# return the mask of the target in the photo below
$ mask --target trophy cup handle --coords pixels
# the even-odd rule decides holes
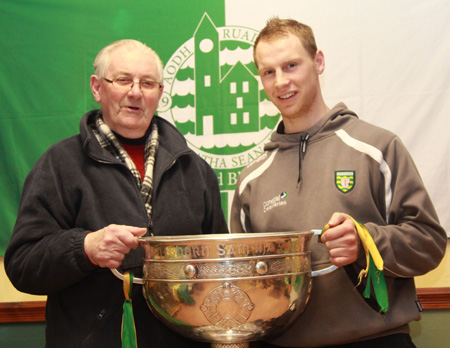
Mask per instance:
[[[311,272],[311,276],[314,277],[324,275],[330,273],[334,271],[338,268],[338,266],[332,265],[328,267],[326,267],[326,268],[314,271]],[[319,238],[323,230],[321,230],[315,229],[310,231],[314,233],[313,234],[318,236]]]
[[[118,278],[123,281],[124,280],[124,276],[119,270],[115,269],[110,269],[113,274]],[[138,284],[144,284],[144,280],[142,278],[134,277],[133,279],[133,283]]]

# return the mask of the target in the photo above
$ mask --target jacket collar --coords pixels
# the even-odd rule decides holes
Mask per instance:
[[[287,148],[299,146],[300,141],[307,133],[309,136],[309,143],[314,142],[333,134],[339,129],[345,127],[350,122],[358,118],[358,116],[353,111],[349,110],[344,103],[339,103],[334,107],[318,122],[310,128],[302,132],[289,134],[284,134],[284,125],[282,121],[279,124],[276,131],[272,133],[271,141],[265,145],[265,150],[270,150],[276,148]]]

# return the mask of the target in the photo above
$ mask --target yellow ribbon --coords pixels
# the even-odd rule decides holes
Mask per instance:
[[[129,272],[126,272],[124,275],[124,279],[123,286],[124,294],[126,301],[131,301],[130,295],[131,281],[130,281],[131,276]]]
[[[371,256],[376,267],[379,271],[383,271],[384,263],[382,258],[372,237],[365,226],[357,222],[351,217],[349,216],[354,223],[358,233],[360,239],[363,246],[365,250],[366,258],[366,265],[367,263],[366,269],[362,270],[359,276],[361,282],[362,277],[367,275],[369,271],[370,257]]]

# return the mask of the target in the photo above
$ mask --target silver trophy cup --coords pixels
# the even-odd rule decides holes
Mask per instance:
[[[138,239],[145,252],[143,268],[143,278],[134,278],[135,283],[143,284],[143,293],[150,308],[156,317],[176,332],[194,340],[210,342],[212,347],[229,348],[249,346],[249,342],[278,333],[285,328],[304,310],[310,295],[313,277],[333,271],[336,267],[332,266],[320,271],[311,271],[309,244],[314,232],[277,232],[271,233],[229,234],[143,237]],[[116,270],[112,270],[122,280],[123,276]]]

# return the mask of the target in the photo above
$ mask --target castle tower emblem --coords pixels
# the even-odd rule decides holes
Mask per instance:
[[[217,174],[222,195],[222,204],[226,216],[240,169],[253,161],[264,152],[263,147],[270,137],[280,118],[279,112],[268,98],[263,88],[253,61],[253,44],[259,32],[249,28],[236,26],[217,27],[206,12],[189,39],[177,49],[164,67],[164,91],[158,109],[158,114],[175,125],[185,137],[190,147],[210,164]]]
[[[219,51],[219,34],[210,18],[205,14],[194,34],[195,52],[195,80],[196,92],[195,97],[196,119],[196,135],[228,134],[246,132],[256,132],[260,131],[259,124],[258,105],[259,101],[258,90],[258,82],[252,72],[239,61],[222,78],[220,70]]]

